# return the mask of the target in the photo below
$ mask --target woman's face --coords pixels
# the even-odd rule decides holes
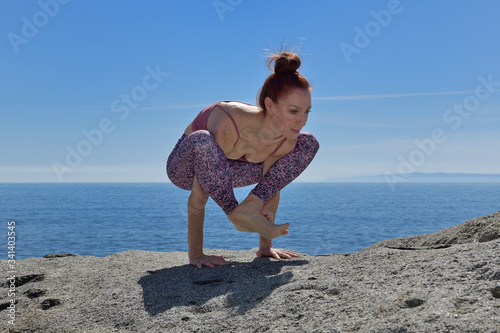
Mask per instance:
[[[274,126],[288,139],[295,139],[303,127],[306,125],[311,107],[311,92],[307,89],[295,88],[278,99],[277,103],[274,103],[268,96],[266,99],[266,109],[270,115]]]

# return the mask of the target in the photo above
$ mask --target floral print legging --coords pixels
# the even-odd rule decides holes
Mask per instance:
[[[188,136],[184,134],[178,141],[175,147],[169,156],[166,167],[168,176],[172,183],[182,189],[191,190],[195,175],[201,188],[229,215],[238,204],[233,192],[233,188],[257,184],[257,186],[250,192],[258,197],[265,203],[279,191],[299,176],[312,161],[319,148],[319,143],[313,135],[308,133],[300,133],[295,147],[292,151],[275,162],[263,176],[263,163],[253,163],[228,159],[211,133],[205,130],[198,130]]]

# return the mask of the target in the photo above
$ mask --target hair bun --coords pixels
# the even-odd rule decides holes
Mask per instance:
[[[301,65],[300,57],[296,54],[291,52],[283,52],[278,55],[275,55],[272,60],[274,60],[274,73],[295,73]]]

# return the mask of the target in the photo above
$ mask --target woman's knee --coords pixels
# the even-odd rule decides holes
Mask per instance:
[[[208,145],[213,145],[211,144],[215,143],[215,139],[211,133],[209,131],[205,130],[199,130],[192,133],[187,137],[189,141],[197,147],[203,148]]]
[[[319,149],[319,143],[317,139],[313,135],[309,133],[303,132],[298,135],[298,140],[297,145],[300,149],[305,150],[314,154],[316,154]]]
[[[217,144],[213,136],[209,131],[203,130],[193,132],[189,136],[183,135],[170,155],[167,161],[166,171],[168,176],[172,183],[181,188],[187,190],[191,190],[195,173],[196,165],[199,165],[208,158],[216,155]]]

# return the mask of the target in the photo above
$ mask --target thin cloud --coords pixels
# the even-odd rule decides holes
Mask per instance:
[[[393,94],[386,94],[364,95],[337,96],[317,97],[312,98],[315,100],[331,100],[335,101],[352,100],[362,100],[377,99],[398,98],[420,96],[447,95],[471,94],[475,94],[477,90],[470,90],[468,91],[463,91],[441,92],[433,92],[415,93]],[[490,92],[492,91],[486,90],[480,90],[479,92]],[[492,92],[500,92],[500,90],[495,90]]]
[[[193,108],[206,107],[212,103],[208,103],[206,104],[148,104],[140,105],[140,104],[136,107],[130,109],[137,110],[146,110],[169,109],[176,109]],[[48,108],[54,110],[73,110],[96,109],[109,109],[112,107],[109,105],[100,105],[96,106],[80,106],[58,107]]]

